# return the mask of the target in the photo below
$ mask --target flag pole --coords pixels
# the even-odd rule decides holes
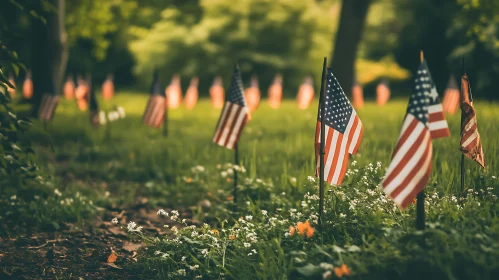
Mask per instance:
[[[464,191],[465,175],[465,157],[463,153],[461,153],[461,193],[462,195]],[[460,74],[464,75],[465,71],[465,66],[464,55],[462,58],[462,73]],[[462,129],[464,120],[465,116],[464,117],[464,113],[461,109],[461,131]],[[463,92],[462,83],[460,88],[461,92],[461,96],[463,96]]]
[[[237,209],[237,189],[238,181],[237,170],[235,166],[239,164],[238,147],[238,143],[236,143],[234,147],[234,165],[235,165],[233,169],[234,177],[234,186],[233,193],[235,208],[236,211]]]
[[[424,207],[425,197],[424,188],[417,196],[417,203],[416,208],[417,206],[416,213],[416,228],[419,230],[424,230],[425,228],[425,212]],[[420,62],[422,63],[424,60],[424,54],[422,50],[420,52]]]
[[[324,201],[324,171],[325,139],[325,105],[325,95],[326,87],[325,89],[326,75],[327,59],[325,56],[324,59],[321,80],[320,99],[319,97],[320,103],[320,113],[321,111],[320,119],[321,123],[320,136],[320,173],[319,178],[320,182],[319,187],[319,194],[320,198],[319,203],[319,224],[322,232],[323,228],[323,223]]]

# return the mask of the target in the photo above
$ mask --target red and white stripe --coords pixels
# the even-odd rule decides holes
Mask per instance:
[[[237,105],[230,102],[226,102],[219,120],[215,134],[212,142],[230,149],[233,149],[235,145],[238,141],[240,137],[242,131],[248,119],[248,108]]]
[[[146,125],[156,128],[160,127],[163,121],[165,115],[166,105],[166,101],[165,97],[158,95],[152,95],[149,100],[144,114],[143,121]]]
[[[341,133],[334,129],[326,125],[325,128],[325,138],[324,173],[324,180],[335,185],[341,185],[348,166],[348,158],[349,154],[356,154],[361,142],[363,134],[363,126],[354,109],[344,133]],[[320,139],[320,121],[317,122],[316,137],[316,155],[317,161],[316,172],[316,176],[319,176],[320,172],[320,159],[319,155]]]
[[[454,89],[450,88],[452,89],[446,89],[443,101],[442,100],[443,111],[450,114],[455,114],[457,111],[459,107],[460,98],[460,94],[458,90]]]
[[[385,193],[390,196],[397,205],[403,210],[413,201],[417,194],[423,190],[429,179],[431,170],[432,148],[432,136],[430,130],[422,123],[411,114],[407,114],[406,118],[404,122],[401,134],[399,137],[391,162],[382,184]]]
[[[450,136],[450,132],[448,126],[445,116],[443,112],[442,103],[438,103],[436,104],[428,106],[429,119],[428,120],[428,127],[431,134],[432,139],[442,138]]]

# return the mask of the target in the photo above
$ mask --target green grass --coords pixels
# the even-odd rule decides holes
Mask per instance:
[[[306,192],[316,193],[316,186],[306,179],[314,173],[314,143],[317,102],[307,110],[298,110],[294,100],[285,100],[279,110],[272,109],[263,101],[244,130],[239,145],[240,162],[248,170],[242,175],[238,213],[230,214],[231,203],[226,200],[231,195],[232,183],[222,176],[217,164],[233,163],[233,152],[212,143],[212,137],[220,111],[212,109],[209,100],[202,99],[191,112],[182,107],[169,112],[169,137],[163,137],[161,129],[153,129],[142,125],[141,119],[148,97],[132,92],[118,92],[114,100],[100,103],[102,109],[110,109],[115,105],[124,106],[127,118],[97,129],[90,126],[88,112],[79,112],[74,102],[62,100],[47,131],[55,152],[49,148],[40,123],[35,123],[38,159],[43,174],[52,176],[52,183],[61,190],[78,191],[96,201],[99,206],[118,205],[125,208],[139,197],[146,197],[150,207],[156,208],[192,210],[193,218],[217,228],[222,226],[219,220],[227,219],[231,230],[242,227],[233,219],[250,214],[255,216],[255,228],[261,239],[255,246],[258,251],[258,257],[236,252],[244,249],[242,241],[223,254],[213,249],[211,259],[200,261],[200,244],[167,246],[152,242],[151,246],[164,251],[185,253],[193,263],[199,263],[206,278],[214,277],[217,268],[229,278],[244,279],[287,277],[322,277],[318,263],[327,262],[337,266],[345,262],[352,267],[353,277],[396,278],[402,275],[418,275],[422,277],[450,278],[461,275],[486,279],[498,273],[498,253],[482,252],[480,246],[495,248],[499,236],[497,200],[490,197],[498,194],[498,166],[496,159],[499,154],[499,105],[477,101],[475,105],[488,171],[481,170],[476,163],[466,159],[466,189],[474,189],[478,194],[465,198],[460,211],[450,199],[453,195],[460,197],[459,114],[447,116],[452,137],[434,141],[432,174],[427,191],[440,196],[429,201],[428,220],[433,228],[423,235],[414,232],[414,206],[404,212],[393,210],[391,202],[382,202],[376,210],[365,191],[374,189],[378,194],[380,178],[384,174],[400,131],[408,100],[394,100],[381,108],[370,102],[358,112],[364,125],[364,138],[357,155],[350,158],[359,170],[348,177],[343,188],[333,188],[327,199],[327,223],[324,233],[311,239],[289,241],[283,236],[290,224],[307,219],[313,220],[317,201],[303,199]],[[178,259],[165,260],[153,255],[151,248],[141,265],[163,278],[170,277],[187,262]],[[273,228],[260,211],[267,210],[270,215],[286,221]],[[360,246],[361,252],[340,253],[338,248],[348,248],[352,245]],[[288,211],[295,208],[304,213],[302,217],[291,216]],[[208,210],[197,205],[206,198],[212,205]],[[458,272],[465,262],[473,265],[468,272]],[[190,170],[197,164],[206,168],[204,172]],[[348,207],[354,199],[359,206],[353,210]],[[426,268],[430,275],[413,274]],[[222,255],[227,264],[221,269]],[[110,198],[103,198],[106,191],[110,191]],[[346,213],[346,221],[338,217]]]

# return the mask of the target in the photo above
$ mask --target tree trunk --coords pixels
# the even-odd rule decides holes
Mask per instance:
[[[61,92],[62,82],[67,63],[68,57],[67,36],[65,30],[64,20],[65,10],[65,0],[52,0],[52,4],[57,7],[57,13],[45,14],[46,24],[38,20],[34,20],[32,27],[33,36],[32,57],[31,64],[34,93],[32,101],[33,105],[32,117],[38,117],[38,112],[43,94],[46,93],[58,94]]]
[[[335,45],[332,57],[331,67],[336,77],[348,97],[351,93],[355,74],[355,63],[358,46],[361,38],[367,16],[367,12],[372,0],[343,0],[341,10],[339,26],[335,40]]]

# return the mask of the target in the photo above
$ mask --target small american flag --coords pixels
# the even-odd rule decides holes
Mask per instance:
[[[54,94],[50,93],[45,93],[42,97],[41,106],[40,104],[39,113],[39,119],[47,121],[51,121],[54,115],[58,102],[58,96]]]
[[[387,79],[383,79],[378,85],[376,89],[376,98],[377,104],[378,106],[382,106],[386,104],[390,98],[391,93],[388,80]]]
[[[354,108],[359,109],[363,108],[364,104],[363,89],[359,82],[356,80],[355,79],[354,84],[352,90],[352,96],[353,104]]]
[[[461,135],[460,150],[465,156],[475,161],[485,168],[485,162],[483,149],[477,127],[476,115],[469,83],[467,75],[465,73],[461,79],[461,104],[462,114]]]
[[[445,91],[443,101],[442,100],[443,111],[447,113],[452,114],[456,113],[459,107],[459,103],[460,95],[455,79],[453,75],[450,75],[447,87]]]
[[[341,185],[347,169],[349,154],[356,154],[360,145],[363,134],[363,125],[354,108],[353,108],[337,80],[330,69],[328,69],[326,79],[325,121],[325,135],[324,180],[332,184]],[[319,104],[318,116],[315,139],[315,152],[317,165],[316,168],[316,176],[319,177],[320,173],[320,156],[321,109]]]
[[[423,190],[429,179],[431,170],[432,150],[432,139],[439,138],[443,135],[432,130],[432,109],[434,113],[436,105],[435,99],[439,97],[434,88],[430,73],[424,61],[419,66],[415,80],[414,92],[411,96],[400,136],[392,156],[392,159],[386,174],[382,182],[382,186],[386,194],[390,196],[401,209],[405,209],[414,199],[417,194]],[[449,136],[445,117],[441,122],[445,122],[445,127]]]
[[[233,149],[239,140],[241,133],[249,117],[249,113],[243,93],[243,86],[239,70],[237,66],[234,70],[227,96],[226,97],[224,107],[221,115],[218,121],[214,137],[213,138],[213,142],[221,146],[223,146],[229,149]]]
[[[166,107],[166,98],[165,94],[160,85],[157,71],[155,71],[153,81],[150,92],[151,92],[146,109],[143,116],[143,122],[147,125],[155,128],[159,128],[164,120]]]

